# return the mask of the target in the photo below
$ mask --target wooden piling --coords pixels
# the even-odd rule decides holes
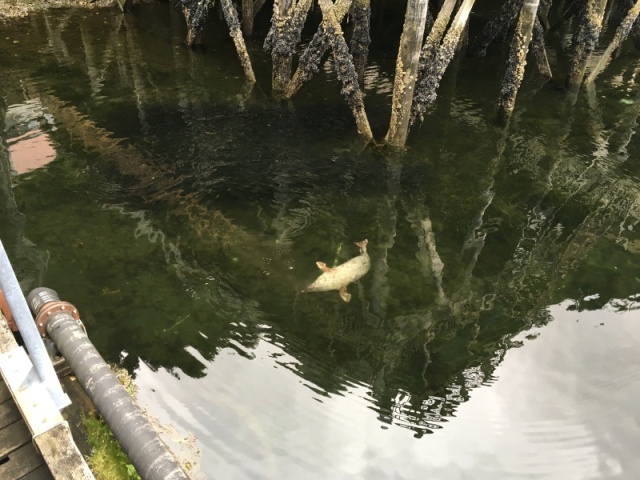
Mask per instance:
[[[523,79],[526,62],[526,58],[531,40],[533,35],[533,30],[536,19],[536,15],[540,0],[525,0],[522,6],[511,49],[507,65],[507,70],[504,77],[500,97],[498,103],[498,114],[501,120],[507,120],[511,115],[514,109],[517,92]]]
[[[354,27],[350,45],[355,67],[360,83],[363,84],[364,78],[364,71],[367,61],[370,42],[371,44],[370,29],[371,7],[370,0],[354,0],[351,17]]]
[[[539,74],[550,79],[553,75],[549,63],[544,40],[544,29],[540,19],[538,17],[535,22],[531,44],[531,50],[534,57],[537,70]],[[539,10],[542,6],[542,1],[539,8]]]
[[[558,30],[564,26],[574,15],[578,15],[582,10],[586,8],[587,0],[572,0],[567,6],[563,8],[559,7],[559,10],[562,12],[555,23],[550,27],[550,30],[554,31]]]
[[[332,0],[318,0],[323,16],[322,24],[324,29],[327,33],[329,45],[331,47],[335,64],[337,75],[342,84],[342,93],[345,97],[350,108],[355,118],[358,132],[368,141],[373,140],[373,136],[366,113],[363,101],[363,95],[359,87],[357,75],[339,22],[333,4]]]
[[[308,80],[319,70],[319,65],[323,56],[329,48],[329,34],[325,29],[324,24],[321,24],[318,30],[314,35],[304,52],[300,57],[298,66],[295,73],[283,92],[283,97],[286,99],[291,98],[301,87]],[[337,0],[333,8],[337,22],[340,24],[352,5],[352,0]]]
[[[221,0],[221,7],[226,21],[230,30],[230,35],[234,43],[241,64],[248,82],[251,84],[255,84],[256,80],[251,63],[242,34],[236,10],[231,0]]]
[[[182,8],[187,26],[187,34],[185,42],[187,46],[192,47],[200,43],[200,38],[202,30],[210,8],[213,4],[213,0],[182,0]]]
[[[292,60],[296,45],[300,42],[301,31],[308,11],[312,4],[312,0],[275,0],[271,29],[265,41],[265,49],[272,53],[272,87],[275,92],[283,92],[291,80]]]
[[[414,103],[411,121],[414,122],[417,117],[421,118],[428,107],[434,103],[437,96],[436,92],[440,81],[456,50],[456,47],[467,22],[470,12],[475,0],[463,0],[456,15],[449,28],[440,46],[431,61],[427,62],[427,67],[424,73],[419,79],[414,96]],[[442,9],[451,2],[447,0]],[[440,13],[435,23],[438,24],[440,17]],[[432,30],[437,29],[435,24]]]
[[[605,67],[609,60],[613,51],[618,48],[622,41],[628,36],[634,25],[640,13],[640,0],[637,0],[625,17],[617,29],[613,39],[599,58],[595,66],[585,81],[585,83],[591,83]]]
[[[552,4],[552,0],[540,0],[540,5],[538,11],[538,18],[544,30],[550,30],[550,24],[548,18],[549,14]]]
[[[284,37],[285,24],[287,15],[293,3],[293,0],[274,0],[271,28],[265,40],[264,47],[266,51],[270,51],[272,55],[272,87],[274,91],[280,91],[284,89],[290,78],[291,72],[291,62],[292,58],[288,43]]]
[[[494,17],[484,26],[482,31],[478,37],[471,44],[468,51],[469,56],[478,57],[485,57],[488,46],[496,38],[514,22],[522,8],[523,0],[507,0],[500,8]]]
[[[427,84],[431,77],[431,72],[435,65],[435,61],[442,39],[444,36],[452,14],[458,0],[445,0],[431,29],[425,41],[420,54],[419,63],[418,80],[415,89],[414,102],[412,108],[412,113],[411,124],[415,121],[416,116],[422,117],[427,106],[427,103],[423,102],[423,96],[428,87]]]
[[[254,7],[254,0],[242,0],[242,31],[245,36],[249,37],[253,36]]]
[[[385,140],[390,146],[401,147],[405,145],[408,134],[414,90],[418,72],[420,51],[426,23],[428,0],[408,0],[404,25],[396,65],[390,124]]]
[[[580,23],[573,38],[574,44],[574,50],[570,62],[569,72],[567,80],[567,86],[572,90],[577,90],[581,84],[583,79],[588,59],[595,48],[601,31],[604,14],[607,0],[588,0],[586,8],[583,11],[580,19]]]

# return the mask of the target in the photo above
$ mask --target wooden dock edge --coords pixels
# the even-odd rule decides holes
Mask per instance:
[[[62,421],[48,430],[35,436],[32,441],[44,459],[51,473],[56,480],[82,479],[96,480],[84,458],[77,447],[70,430],[69,425],[66,421]],[[3,315],[0,312],[0,354],[16,351],[20,349]],[[9,387],[12,396],[17,403],[17,394]],[[32,425],[27,425],[31,432],[38,430]],[[1,376],[6,380],[4,371]],[[19,410],[24,411],[19,405]]]

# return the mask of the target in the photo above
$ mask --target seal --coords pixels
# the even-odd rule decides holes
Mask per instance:
[[[370,259],[367,250],[368,239],[365,240],[355,243],[360,249],[360,255],[355,257],[336,267],[330,268],[323,262],[318,261],[316,264],[323,273],[311,284],[304,289],[303,292],[321,292],[334,290],[338,290],[341,298],[346,302],[350,302],[351,296],[347,291],[347,286],[361,278],[370,270]]]

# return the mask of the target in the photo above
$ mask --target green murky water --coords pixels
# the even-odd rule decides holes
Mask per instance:
[[[49,12],[2,27],[0,94],[1,235],[26,291],[44,284],[79,307],[92,339],[105,358],[131,370],[140,386],[140,400],[161,420],[198,439],[200,471],[208,478],[402,479],[631,478],[639,477],[640,314],[640,201],[637,124],[640,107],[637,53],[624,51],[593,87],[582,91],[574,103],[557,87],[528,78],[519,96],[515,115],[507,130],[494,126],[495,106],[504,59],[497,45],[484,63],[459,58],[441,84],[438,104],[412,133],[404,156],[363,148],[329,60],[292,102],[276,104],[269,100],[270,60],[258,40],[248,45],[260,87],[248,92],[230,40],[219,29],[205,38],[206,48],[192,53],[181,45],[185,33],[181,16],[162,5],[136,18],[109,12]],[[387,127],[395,52],[393,46],[374,42],[365,83],[367,109],[374,133],[381,138]],[[349,289],[353,300],[345,304],[336,293],[300,293],[320,273],[314,262],[340,263],[359,253],[353,242],[367,238],[372,269]],[[567,41],[559,35],[550,40],[552,68],[562,69]]]

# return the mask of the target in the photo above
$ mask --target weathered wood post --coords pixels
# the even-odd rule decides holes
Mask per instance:
[[[430,72],[435,66],[435,61],[441,41],[444,36],[457,0],[445,0],[432,27],[422,48],[419,61],[419,67],[418,80],[415,87],[414,102],[412,109],[412,115],[411,124],[415,121],[416,116],[422,117],[427,107],[427,103],[424,98],[427,88],[427,83],[430,79]]]
[[[596,77],[606,66],[612,53],[629,34],[635,23],[640,13],[640,0],[637,0],[625,17],[617,29],[613,39],[599,58],[599,59],[595,66],[585,81],[585,83],[591,83]]]
[[[352,19],[354,28],[350,44],[352,55],[354,59],[354,65],[361,85],[364,80],[364,70],[367,62],[369,45],[371,41],[370,34],[370,27],[371,7],[370,0],[355,0],[352,12]]]
[[[500,8],[492,20],[486,23],[482,31],[471,44],[468,51],[469,55],[475,57],[485,57],[488,46],[491,42],[514,22],[522,6],[523,0],[507,0]]]
[[[507,120],[511,115],[514,109],[517,92],[523,79],[526,62],[526,58],[531,40],[533,35],[533,30],[536,19],[536,14],[540,0],[525,0],[522,6],[518,22],[514,36],[511,50],[507,64],[507,70],[504,77],[500,97],[498,103],[498,115],[501,120]]]
[[[250,84],[255,84],[256,80],[251,63],[242,34],[236,10],[231,0],[221,0],[221,5],[224,16],[230,30],[230,35],[233,41],[246,77]]]
[[[213,0],[182,0],[182,8],[187,26],[187,36],[185,42],[187,46],[192,47],[200,43],[200,36],[210,8],[213,4]]]
[[[446,69],[455,53],[460,36],[464,29],[475,0],[463,0],[456,15],[441,44],[438,48],[441,32],[445,29],[456,0],[446,0],[425,43],[422,55],[425,59],[425,68],[421,73],[415,89],[414,103],[411,118],[412,123],[418,118],[422,118],[426,109],[435,102],[437,89]]]
[[[253,35],[254,6],[253,0],[242,0],[242,31],[245,36],[250,37]]]
[[[314,35],[304,52],[300,57],[298,66],[293,77],[285,89],[283,96],[287,99],[292,97],[301,87],[308,80],[318,71],[320,62],[323,56],[329,48],[329,35],[325,29],[324,24],[321,24],[318,30]],[[333,8],[338,23],[342,22],[352,4],[352,0],[337,0]]]
[[[272,19],[272,26],[265,40],[264,49],[270,51],[272,56],[272,87],[274,91],[279,91],[283,90],[289,80],[291,73],[291,62],[292,58],[290,50],[284,34],[286,19],[287,15],[293,4],[293,0],[274,0]]]
[[[291,78],[292,60],[296,45],[300,40],[301,31],[308,11],[313,0],[275,0],[271,29],[265,40],[264,48],[272,53],[272,87],[275,92],[283,92]]]
[[[549,30],[550,24],[548,18],[549,12],[551,8],[553,0],[540,0],[540,4],[538,12],[538,16],[542,26],[544,27],[544,30]]]
[[[279,91],[284,89],[289,80],[291,73],[291,54],[283,32],[285,28],[286,17],[293,3],[293,0],[274,0],[273,12],[271,21],[272,25],[270,30],[265,40],[264,47],[266,51],[271,51],[272,57],[272,87],[274,91]]]
[[[532,41],[531,42],[531,49],[534,56],[537,69],[541,75],[547,78],[552,78],[552,72],[549,63],[544,41],[544,30],[539,17],[535,22]]]
[[[400,44],[396,65],[390,124],[385,140],[390,146],[401,147],[405,145],[408,134],[414,90],[418,73],[420,50],[422,43],[427,16],[428,0],[408,0],[403,31]]]
[[[595,48],[601,31],[604,14],[607,0],[588,0],[586,7],[582,13],[579,25],[573,39],[575,47],[570,61],[569,72],[567,80],[567,86],[572,90],[577,91],[581,84],[584,76],[587,60]]]
[[[318,0],[323,16],[322,24],[324,29],[328,35],[328,41],[333,53],[338,78],[341,82],[343,87],[341,93],[345,96],[347,103],[351,109],[356,121],[357,130],[368,142],[374,139],[366,113],[363,101],[363,95],[359,87],[358,80],[354,65],[339,22],[331,0]]]

